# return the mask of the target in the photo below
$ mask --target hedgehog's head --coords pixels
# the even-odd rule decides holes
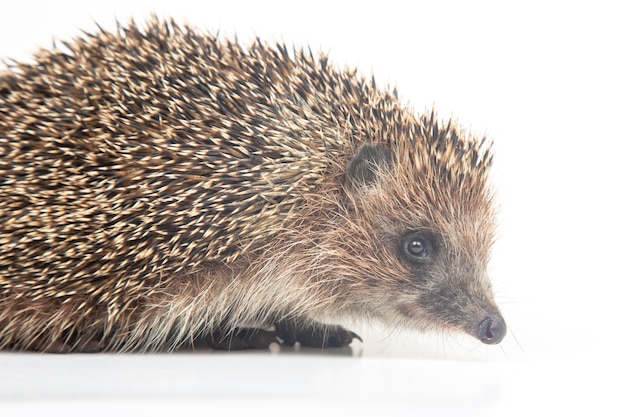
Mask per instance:
[[[415,122],[412,127],[383,142],[362,145],[351,160],[345,175],[345,188],[350,212],[346,225],[350,238],[341,244],[352,260],[348,280],[367,280],[368,285],[351,285],[360,300],[367,300],[367,306],[376,309],[373,313],[389,320],[403,321],[417,328],[447,328],[461,330],[488,344],[500,343],[506,332],[506,325],[495,302],[486,270],[494,235],[495,218],[492,197],[487,178],[491,159],[488,146],[471,138],[464,138],[462,132],[450,123],[443,128],[430,116]]]

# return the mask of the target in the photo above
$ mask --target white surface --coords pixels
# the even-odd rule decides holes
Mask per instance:
[[[624,415],[618,397],[624,389],[614,384],[602,386],[597,383],[605,378],[603,366],[612,364],[602,360],[595,364],[575,358],[553,361],[535,361],[531,363],[468,362],[411,358],[355,358],[324,354],[301,352],[297,354],[218,353],[159,355],[80,355],[50,356],[31,354],[0,354],[3,379],[0,395],[2,415],[43,415],[48,416],[87,415],[184,415],[188,412],[216,415],[224,413],[239,415],[371,415],[424,415],[503,416],[554,415]]]
[[[95,20],[108,29],[132,16],[141,21],[153,11],[205,28],[237,35],[244,43],[255,34],[266,40],[279,39],[328,51],[336,65],[358,66],[364,73],[374,72],[380,84],[391,83],[419,111],[434,105],[443,118],[453,116],[474,132],[490,134],[496,145],[494,180],[500,192],[501,228],[491,267],[495,287],[510,333],[500,347],[486,347],[461,336],[424,336],[356,326],[366,341],[355,357],[306,352],[264,354],[84,355],[65,356],[0,353],[0,415],[113,414],[171,415],[185,410],[206,414],[242,411],[259,414],[343,415],[396,410],[410,415],[529,415],[579,410],[594,415],[626,415],[622,401],[624,364],[622,359],[625,275],[623,264],[625,226],[624,179],[626,82],[624,10],[620,2],[462,2],[366,3],[318,2],[297,6],[292,2],[124,2],[11,2],[0,14],[0,58],[28,59],[38,46],[50,46],[52,37],[65,40],[95,27]]]

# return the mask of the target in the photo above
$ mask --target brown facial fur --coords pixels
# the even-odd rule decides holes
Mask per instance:
[[[0,76],[0,347],[56,351],[173,349],[219,329],[228,332],[243,326],[271,326],[284,320],[306,329],[346,316],[371,318],[416,328],[453,328],[475,335],[479,319],[486,314],[499,315],[485,271],[493,236],[494,218],[487,176],[491,158],[488,147],[451,124],[441,126],[431,114],[418,119],[392,95],[348,71],[338,71],[326,61],[299,50],[290,55],[284,46],[270,47],[258,42],[245,49],[234,43],[154,20],[143,32],[132,25],[115,33],[102,32],[68,44],[69,51],[40,51],[35,65],[19,64]],[[416,266],[401,255],[402,238],[412,232],[425,233],[433,242],[432,258]],[[355,174],[349,169],[365,143],[385,148],[385,158]]]

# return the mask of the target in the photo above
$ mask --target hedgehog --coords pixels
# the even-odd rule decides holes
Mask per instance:
[[[110,31],[101,29],[37,53],[31,63],[11,62],[0,76],[0,348],[49,352],[168,351],[203,343],[215,349],[267,348],[272,344],[326,348],[347,346],[360,336],[339,324],[344,320],[381,323],[392,328],[464,332],[486,344],[499,344],[506,332],[505,322],[495,301],[487,270],[496,224],[494,193],[489,174],[493,154],[491,140],[469,134],[454,121],[441,122],[433,109],[419,116],[399,98],[396,89],[377,87],[375,80],[351,68],[336,69],[326,54],[255,40],[248,45],[165,19],[152,18],[142,25],[131,22]]]

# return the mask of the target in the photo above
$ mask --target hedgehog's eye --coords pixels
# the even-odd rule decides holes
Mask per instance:
[[[423,257],[427,256],[427,249],[425,241],[421,239],[417,238],[411,238],[407,243],[407,252],[412,256],[419,257]]]
[[[412,234],[405,238],[403,246],[404,251],[409,260],[414,260],[429,258],[431,249],[429,240],[425,237],[419,234]]]

